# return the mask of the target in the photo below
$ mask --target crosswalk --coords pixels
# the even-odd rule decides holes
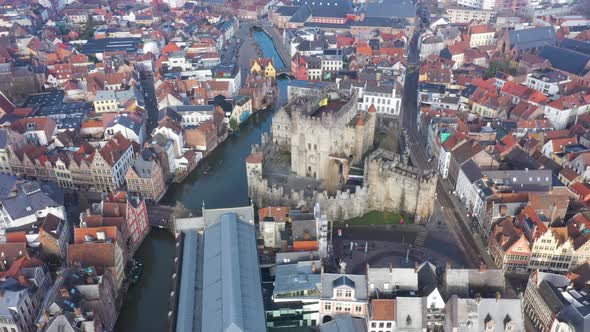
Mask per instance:
[[[417,246],[424,246],[425,241],[427,237],[427,231],[423,230],[418,233],[416,237],[415,244]]]

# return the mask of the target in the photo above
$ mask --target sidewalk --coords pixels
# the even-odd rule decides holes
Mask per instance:
[[[461,223],[464,228],[469,229],[472,236],[476,245],[477,245],[477,249],[488,268],[497,268],[497,267],[494,261],[487,251],[487,245],[483,241],[481,237],[478,233],[473,231],[471,225],[470,227],[470,222],[467,218],[467,212],[464,207],[459,200],[455,195],[449,194],[450,199],[453,204],[453,209],[459,212],[460,218]],[[439,179],[444,187],[445,191],[449,192],[454,190],[449,183],[445,180]]]

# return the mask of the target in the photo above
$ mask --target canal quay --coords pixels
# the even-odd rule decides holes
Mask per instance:
[[[213,152],[200,162],[199,166],[181,183],[171,185],[160,204],[175,205],[179,202],[198,215],[203,204],[208,208],[218,208],[245,205],[249,204],[245,167],[245,159],[251,151],[251,146],[260,142],[262,134],[270,131],[272,116],[276,110],[286,103],[287,95],[287,80],[278,80],[279,99],[275,104],[274,110],[266,110],[255,113],[241,126],[240,131],[232,135],[217,147]],[[145,264],[142,276],[138,283],[128,289],[115,331],[128,332],[163,332],[170,329],[168,313],[170,305],[170,294],[173,289],[174,257],[178,250],[174,236],[168,231],[155,228],[150,232],[135,256]],[[247,31],[238,32],[238,38],[246,38],[242,47],[249,48],[256,42],[264,57],[273,57],[279,66],[283,66],[270,38],[264,32],[256,30],[251,33]],[[248,69],[244,67],[249,65],[249,60],[243,57],[238,60],[243,71]]]

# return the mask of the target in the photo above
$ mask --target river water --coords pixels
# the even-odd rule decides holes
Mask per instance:
[[[245,159],[251,151],[251,146],[260,142],[261,134],[269,131],[274,110],[256,112],[241,128],[239,132],[231,136],[201,162],[197,169],[180,184],[172,184],[160,203],[174,206],[178,200],[199,215],[203,202],[207,208],[216,208],[249,205],[245,167]],[[173,258],[175,253],[175,240],[171,233],[158,229],[153,229],[143,242],[136,255],[144,264],[144,270],[140,281],[135,285],[130,287],[117,323],[116,331],[127,332],[163,332],[168,330],[168,318],[169,296],[172,289]],[[265,57],[271,57],[276,61],[280,59],[269,37],[261,31],[254,31],[253,36],[259,45]],[[279,92],[279,100],[275,106],[275,110],[287,101],[287,80],[278,80]]]

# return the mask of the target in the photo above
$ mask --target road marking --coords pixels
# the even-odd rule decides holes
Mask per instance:
[[[427,232],[425,231],[421,231],[416,235],[415,245],[423,247],[426,239],[427,237]]]

